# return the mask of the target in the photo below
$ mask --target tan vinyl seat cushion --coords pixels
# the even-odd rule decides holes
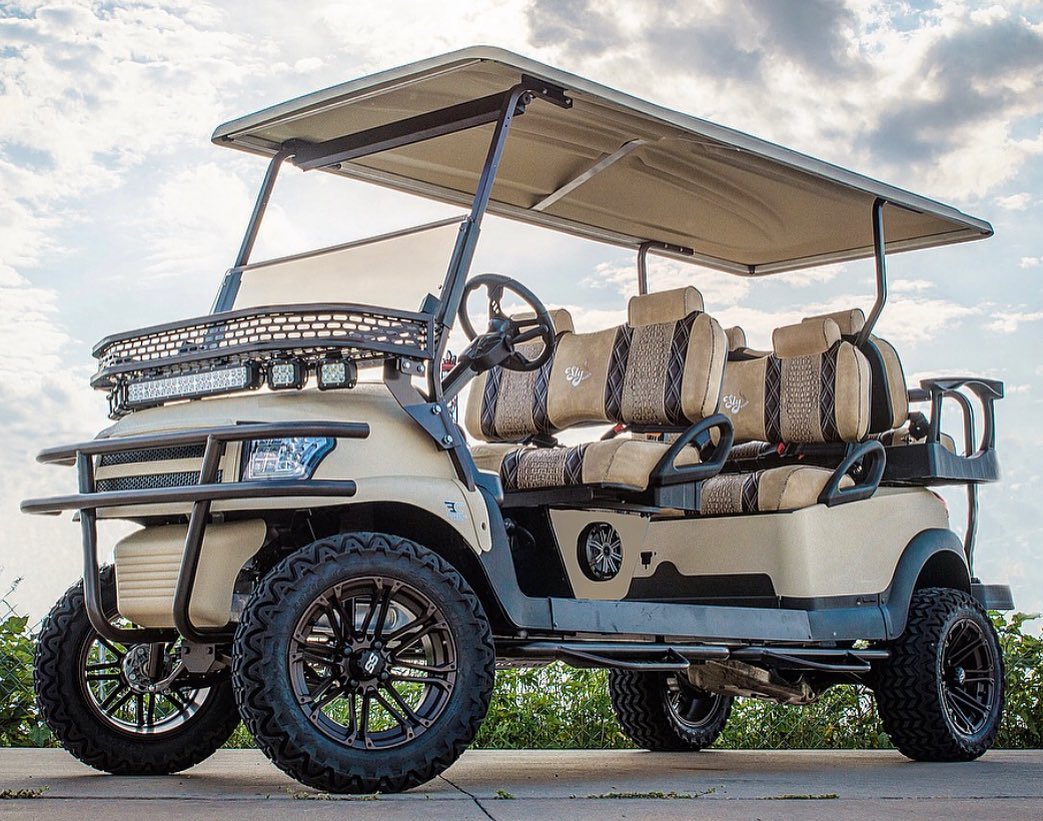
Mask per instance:
[[[647,489],[650,474],[669,449],[665,443],[632,438],[618,438],[568,447],[520,447],[508,444],[484,443],[471,446],[472,455],[479,469],[498,473],[506,491],[531,490],[579,485],[611,486],[639,490]],[[675,463],[678,467],[699,464],[699,454],[697,448],[689,447],[684,450]]]
[[[878,353],[882,370],[879,375],[883,379],[874,379],[871,386],[871,403],[874,407],[885,400],[890,412],[886,427],[892,429],[900,428],[908,418],[908,403],[904,372],[896,350],[892,344],[870,333],[867,348],[875,348]],[[823,320],[830,319],[836,323],[843,338],[850,341],[864,329],[866,320],[863,310],[856,308],[805,318],[803,323],[819,323]],[[883,432],[883,427],[870,427],[871,432]],[[879,394],[886,394],[886,400]]]
[[[870,374],[868,361],[851,344],[841,339],[839,328],[831,318],[815,322],[810,321],[777,329],[773,335],[774,353],[765,357],[727,362],[720,408],[733,422],[736,443],[756,441],[804,443],[861,441],[866,435],[869,422]]]
[[[515,373],[497,367],[475,379],[465,417],[468,433],[486,442],[473,445],[472,454],[479,469],[498,473],[507,491],[590,485],[642,490],[648,488],[650,475],[670,447],[667,443],[627,437],[568,447],[534,447],[517,445],[535,434],[549,434],[576,425],[616,423],[686,427],[716,413],[727,350],[725,334],[715,319],[704,313],[702,297],[693,286],[633,297],[628,304],[628,323],[593,333],[575,333],[554,317],[559,332],[553,356],[539,372]],[[698,449],[687,448],[674,464],[679,467],[699,463]]]
[[[703,515],[731,515],[747,513],[789,511],[810,507],[816,504],[833,471],[818,467],[797,465],[774,468],[752,473],[726,474],[710,478],[702,484],[699,513]],[[841,488],[855,485],[850,477],[845,476],[841,482]]]

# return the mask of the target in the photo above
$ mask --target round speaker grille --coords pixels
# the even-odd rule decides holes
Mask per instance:
[[[617,576],[622,566],[622,544],[619,534],[610,524],[602,522],[589,524],[581,533],[578,544],[578,558],[581,569],[588,578],[595,581],[608,581]]]

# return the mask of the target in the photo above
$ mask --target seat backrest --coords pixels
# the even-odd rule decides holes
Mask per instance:
[[[718,323],[703,311],[702,297],[695,288],[688,287],[631,298],[628,308],[628,321],[622,325],[591,333],[559,332],[552,360],[539,371],[529,374],[494,369],[478,378],[472,387],[466,415],[466,427],[473,436],[488,441],[521,441],[535,434],[549,434],[575,425],[615,423],[684,426],[716,413],[727,350],[726,336]]]
[[[869,419],[870,372],[868,362],[850,343],[841,339],[840,329],[834,320],[828,318],[777,328],[773,335],[773,351],[765,356],[728,361],[725,373],[721,409],[733,422],[736,442],[764,441],[776,443],[858,442],[866,437]]]
[[[733,361],[757,358],[769,355],[771,351],[762,351],[749,348],[745,331],[739,326],[733,326],[725,330],[728,343],[728,360]]]
[[[548,384],[554,359],[554,354],[538,371],[520,372],[497,367],[479,375],[472,384],[465,414],[465,426],[473,437],[486,441],[519,442],[535,435],[551,435],[558,429],[551,424],[548,412]],[[574,330],[571,314],[565,308],[548,310],[555,327],[557,342]],[[516,346],[525,356],[536,356],[541,352],[543,342],[536,340]]]
[[[718,322],[703,311],[702,297],[694,287],[689,287],[633,297],[628,304],[628,322],[617,327],[593,333],[564,335],[558,344],[549,384],[549,411],[552,422],[560,429],[579,424],[614,423],[672,426],[686,426],[716,413],[727,350],[726,337]]]
[[[908,420],[908,393],[903,369],[895,348],[887,341],[871,334],[859,349],[869,363],[871,374],[870,419],[869,433],[881,433],[901,427]],[[815,322],[828,318],[836,322],[844,340],[853,344],[865,325],[865,316],[861,309],[852,309],[806,318],[803,322]]]

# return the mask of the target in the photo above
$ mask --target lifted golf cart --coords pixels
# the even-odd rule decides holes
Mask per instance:
[[[210,315],[109,336],[97,345],[94,387],[107,392],[115,424],[93,441],[44,450],[40,462],[77,466],[78,493],[22,503],[29,513],[78,512],[85,560],[83,578],[57,603],[40,635],[35,682],[42,713],[61,744],[91,766],[115,773],[166,773],[194,766],[223,743],[241,719],[275,764],[304,783],[335,792],[396,791],[423,783],[450,765],[473,738],[487,710],[496,666],[550,662],[609,668],[612,701],[625,734],[649,750],[696,750],[714,743],[737,695],[805,705],[836,683],[872,686],[892,742],[910,758],[947,761],[976,759],[993,744],[1004,707],[1003,662],[986,608],[1011,608],[1009,589],[973,577],[977,483],[998,480],[993,407],[1004,386],[987,378],[932,379],[908,390],[896,350],[873,332],[886,300],[885,254],[989,237],[990,225],[948,207],[720,126],[676,113],[503,51],[475,47],[327,89],[220,126],[214,142],[271,158],[246,236]],[[623,324],[578,333],[567,310],[549,310],[526,286],[499,274],[468,275],[485,212],[635,250],[637,291]],[[251,263],[252,248],[280,168],[286,162],[471,207],[467,216],[288,258]],[[741,276],[762,276],[833,262],[875,257],[878,296],[867,317],[856,307],[776,329],[771,351],[751,350],[741,328],[721,329],[694,286],[649,294],[646,261],[653,251]],[[950,528],[947,508],[931,485],[965,484],[971,513],[962,541]],[[98,519],[126,519],[141,527],[115,544],[113,565],[99,568]],[[440,367],[457,317],[471,342],[447,374]],[[966,435],[959,446],[940,426],[947,403],[963,414]],[[442,243],[449,267],[439,288],[424,255]],[[488,304],[485,328],[474,320],[467,299],[478,292]],[[587,426],[594,440],[565,447],[556,436]],[[469,383],[463,429],[449,408]]]

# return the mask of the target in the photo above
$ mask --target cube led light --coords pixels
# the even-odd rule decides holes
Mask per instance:
[[[302,388],[307,378],[307,372],[303,363],[297,359],[278,359],[269,363],[267,371],[267,383],[269,388],[273,390],[298,389]]]
[[[357,367],[353,361],[336,358],[330,358],[317,365],[318,386],[320,390],[326,390],[346,388],[353,388],[357,382]]]

